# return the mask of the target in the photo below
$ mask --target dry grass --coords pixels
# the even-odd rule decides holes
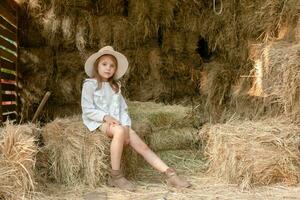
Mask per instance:
[[[107,137],[100,132],[90,133],[87,128],[83,124],[80,116],[75,116],[72,118],[57,119],[52,122],[47,124],[43,129],[43,133],[42,134],[45,145],[44,150],[48,152],[49,156],[49,169],[52,177],[58,182],[72,185],[78,182],[84,182],[92,186],[100,183],[101,184],[105,181],[108,170],[108,143]]]
[[[44,125],[42,134],[45,145],[42,150],[44,154],[43,156],[48,156],[48,166],[47,166],[50,175],[48,179],[53,179],[58,183],[62,183],[66,185],[74,185],[83,183],[93,187],[101,185],[106,183],[108,173],[110,166],[110,152],[109,148],[110,144],[110,139],[97,129],[96,132],[90,133],[83,123],[80,115],[63,118],[57,118],[53,121]],[[122,166],[129,176],[134,176],[141,163],[141,156],[127,147],[123,156]],[[147,125],[140,124],[132,126],[143,140],[144,138],[144,134],[148,133]],[[39,163],[43,166],[45,163]]]
[[[217,62],[212,62],[204,65],[202,73],[201,72],[200,92],[205,95],[206,98],[205,109],[211,121],[216,121],[222,119],[222,113],[225,112],[226,107],[224,107],[228,102],[229,98],[231,94],[231,85],[234,79],[233,75],[233,71],[229,65],[225,63]]]
[[[300,189],[299,184],[295,187],[287,187],[283,185],[278,185],[258,187],[247,190],[242,190],[235,184],[229,184],[223,183],[213,177],[209,177],[205,174],[201,172],[205,167],[206,163],[202,160],[202,156],[199,151],[185,150],[186,151],[177,150],[173,151],[156,152],[169,165],[175,167],[179,174],[187,178],[193,185],[190,189],[177,190],[166,185],[163,178],[160,173],[159,173],[148,165],[137,174],[137,178],[132,180],[137,186],[137,191],[131,192],[105,186],[96,189],[92,189],[82,185],[78,185],[70,187],[61,186],[61,185],[48,184],[43,193],[36,193],[33,199],[46,200],[51,199],[55,200],[62,199],[82,199],[84,195],[90,192],[97,192],[102,193],[106,196],[108,200],[119,200],[132,199],[136,200],[161,199],[180,200],[219,199],[245,199],[249,200],[256,199],[268,199],[272,200],[283,199],[297,199],[299,195]]]
[[[300,64],[300,57],[299,55],[300,45],[296,43],[282,42],[275,42],[261,45],[256,47],[257,49],[257,53],[254,57],[255,63],[255,79],[251,93],[255,93],[256,95],[265,97],[270,99],[270,101],[276,102],[284,107],[284,112],[287,116],[291,116],[295,119],[299,118],[300,114]]]
[[[29,191],[34,191],[35,187],[35,178],[34,174],[35,162],[35,157],[37,153],[37,149],[35,136],[35,132],[36,128],[33,124],[23,125],[14,125],[7,123],[4,127],[1,133],[0,142],[0,175],[1,179],[0,186],[0,199],[11,199],[15,200],[22,199]]]
[[[189,128],[180,128],[178,129],[167,129],[159,131],[154,132],[148,137],[149,139],[149,144],[150,148],[154,150],[154,151],[184,149],[190,149],[194,147],[196,147],[197,140],[197,129]]]
[[[165,105],[157,103],[149,102],[140,102],[134,101],[136,102],[128,102],[129,108],[129,112],[133,122],[138,123],[147,124],[155,131],[170,128],[177,128],[190,127],[193,123],[191,116],[191,108],[186,107],[179,105]]]
[[[299,134],[300,130],[298,126],[291,123],[287,120],[281,119],[270,119],[263,121],[232,121],[225,124],[207,125],[199,132],[202,139],[206,143],[205,150],[207,156],[209,160],[209,168],[208,173],[228,183],[238,184],[243,188],[247,188],[259,185],[267,185],[275,183],[283,183],[289,185],[294,185],[298,183],[300,175],[299,170],[300,165],[299,148],[300,139]]]
[[[161,51],[155,41],[147,44],[146,46],[134,49],[135,50],[129,50],[124,52],[130,61],[130,67],[125,76],[123,80],[127,82],[124,92],[130,96],[134,96],[136,101],[141,101],[158,100],[160,95],[164,92],[164,86],[162,82],[161,72],[162,64],[162,56]],[[128,87],[131,90],[127,90]]]

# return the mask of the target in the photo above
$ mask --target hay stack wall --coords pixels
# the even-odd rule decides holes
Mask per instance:
[[[62,107],[66,108],[65,114],[76,113],[81,111],[74,109],[79,103],[81,81],[86,77],[82,70],[84,61],[88,55],[105,45],[113,45],[115,49],[123,52],[128,56],[130,63],[130,68],[122,82],[127,86],[122,91],[132,100],[146,101],[151,100],[171,103],[196,96],[203,102],[202,108],[208,113],[215,113],[208,118],[220,119],[225,107],[230,106],[234,109],[241,107],[254,101],[261,105],[263,98],[254,99],[247,93],[254,79],[250,74],[254,64],[249,58],[251,44],[279,40],[299,41],[299,1],[295,0],[287,1],[274,0],[260,1],[241,1],[237,3],[235,0],[226,1],[221,5],[217,2],[215,11],[213,1],[187,1],[183,0],[161,1],[148,0],[132,1],[115,0],[111,1],[67,0],[60,1],[56,0],[39,1],[19,0],[23,4],[22,24],[23,31],[21,44],[24,48],[24,52],[36,53],[39,49],[50,49],[49,62],[47,73],[50,81],[42,91],[32,91],[29,87],[24,87],[25,92],[35,96],[37,103],[41,98],[41,93],[50,90],[53,94],[49,101],[46,112],[49,119],[58,115],[52,111]],[[24,118],[30,118],[33,107],[24,107]],[[205,79],[205,74],[213,80],[207,80],[208,85],[204,85],[199,79]],[[22,67],[26,70],[32,71],[29,63],[23,62]],[[28,99],[25,95],[23,104],[28,104]],[[27,77],[23,77],[23,83],[28,82]],[[263,104],[262,108],[258,106],[258,110],[266,110]],[[32,85],[39,85],[39,81],[34,81]],[[225,76],[220,77],[218,70]],[[206,90],[199,90],[199,85]]]

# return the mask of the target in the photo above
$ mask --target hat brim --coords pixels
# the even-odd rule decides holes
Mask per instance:
[[[128,61],[126,57],[122,54],[116,51],[106,50],[102,50],[104,51],[100,51],[93,54],[86,60],[85,65],[85,70],[86,74],[90,77],[93,77],[94,75],[93,67],[96,60],[103,55],[107,54],[110,55],[114,56],[116,58],[118,67],[117,66],[117,71],[115,72],[114,79],[120,79],[126,72],[128,68]]]

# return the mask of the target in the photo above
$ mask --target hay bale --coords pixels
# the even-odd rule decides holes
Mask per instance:
[[[78,182],[83,182],[89,185],[94,186],[105,182],[108,171],[108,141],[106,136],[97,131],[96,133],[91,134],[82,122],[81,116],[75,116],[70,118],[56,119],[52,122],[48,123],[43,129],[42,135],[45,145],[44,150],[48,152],[49,156],[49,167],[51,176],[58,182],[70,185],[74,184]]]
[[[163,67],[160,72],[165,88],[164,94],[167,98],[167,102],[173,103],[175,99],[185,98],[188,96],[192,96],[197,95],[198,86],[198,82],[193,79],[194,75],[194,69],[201,67],[201,60],[198,54],[186,54],[177,54],[175,53],[163,54],[162,59],[162,63]]]
[[[81,115],[65,118],[58,118],[47,124],[43,129],[42,135],[45,146],[42,150],[46,156],[49,155],[48,162],[51,166],[48,166],[50,177],[47,178],[53,178],[56,182],[63,183],[67,185],[73,185],[77,183],[83,183],[94,187],[97,185],[105,184],[110,167],[109,154],[110,139],[98,130],[94,133],[90,133],[82,122]],[[125,152],[122,157],[123,161],[121,166],[128,176],[133,176],[142,163],[142,157],[130,149],[124,148]],[[141,124],[135,124],[133,127],[143,140],[144,138],[144,134],[148,133],[149,129]]]
[[[136,41],[144,42],[148,39],[156,36],[158,31],[160,18],[160,13],[159,15],[160,7],[160,1],[150,0],[142,0],[138,1],[130,1],[129,4],[128,8],[130,21],[134,24],[134,29],[132,30],[134,33],[134,37],[137,38]]]
[[[86,76],[84,71],[82,67],[84,65],[84,61],[85,56],[77,52],[57,52],[56,57],[56,64],[57,68],[55,80],[51,84],[53,88],[53,93],[51,97],[51,102],[59,102],[59,104],[66,104],[66,103],[70,104],[79,103],[81,94],[82,86],[83,81]]]
[[[168,30],[168,29],[164,32],[163,36],[163,40],[162,49],[164,52],[174,51],[172,52],[180,53],[184,52],[185,39],[185,35],[184,32],[176,30]]]
[[[177,10],[176,8],[177,13],[175,16],[175,21],[176,27],[186,32],[197,32],[202,25],[203,27],[203,21],[201,21],[202,12],[206,5],[204,5],[205,3],[198,1],[178,1]]]
[[[191,128],[182,128],[178,129],[170,128],[172,129],[167,129],[159,131],[153,132],[149,137],[148,135],[149,141],[149,147],[155,151],[169,150],[190,149],[196,147],[197,139],[197,129]]]
[[[91,18],[91,22],[89,23],[90,27],[89,38],[89,43],[91,47],[100,49],[101,47],[112,44],[112,37],[113,35],[111,34],[113,30],[112,29],[113,26],[110,24],[112,24],[111,17],[109,16],[94,16]]]
[[[300,49],[300,45],[296,43],[285,42],[281,42],[267,43],[256,46],[256,54],[254,55],[255,65],[255,78],[253,83],[253,87],[250,93],[270,99],[270,101],[274,101],[283,106],[284,113],[289,116],[293,117],[295,119],[299,118],[300,114],[300,63],[300,57],[299,53]]]
[[[298,126],[285,119],[270,119],[262,121],[231,121],[224,124],[206,125],[200,132],[200,138],[207,143],[204,150],[209,161],[209,168],[208,173],[221,179],[229,183],[239,184],[242,188],[246,188],[259,185],[267,185],[275,183],[284,183],[290,185],[297,184],[300,179],[300,154],[299,149],[300,139],[299,134],[300,130]]]
[[[0,185],[0,199],[23,199],[30,191],[34,191],[35,185],[35,178],[34,174],[35,162],[35,157],[37,153],[36,139],[34,135],[36,128],[33,124],[23,125],[18,125],[6,124],[3,129],[1,133],[0,140],[0,176],[1,180]]]
[[[162,83],[162,79],[160,70],[162,69],[162,65],[161,52],[157,44],[153,40],[153,42],[146,44],[150,46],[143,46],[145,47],[126,51],[125,54],[131,62],[129,71],[124,78],[131,81],[127,82],[125,89],[129,88],[128,90],[129,96],[134,96],[136,100],[141,101],[157,100],[164,91],[164,84]]]
[[[112,37],[113,43],[113,47],[117,50],[123,50],[128,48],[132,48],[136,47],[136,45],[137,41],[134,40],[134,36],[132,31],[133,27],[129,20],[127,19],[128,18],[115,16],[116,17],[112,17],[112,29],[113,39]]]
[[[205,109],[209,114],[212,121],[219,120],[225,108],[224,106],[227,102],[230,97],[231,93],[231,86],[234,79],[233,74],[233,70],[228,64],[219,62],[213,62],[205,64],[203,70],[201,74],[200,90],[206,97]]]
[[[125,1],[123,0],[96,0],[96,13],[99,15],[108,15],[112,16],[117,15],[121,15],[126,14],[125,11]]]
[[[193,119],[191,113],[191,109],[180,105],[164,105],[159,103],[147,102],[142,102],[135,101],[131,102],[128,102],[129,112],[133,122],[137,123],[148,124],[154,132],[158,130],[169,128],[177,128],[190,127],[193,123]]]

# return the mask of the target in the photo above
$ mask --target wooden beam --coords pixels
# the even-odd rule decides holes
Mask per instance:
[[[6,5],[6,8],[2,2],[0,5],[0,16],[2,16],[10,23],[14,26],[18,26],[17,25],[16,13],[14,12],[10,12],[10,11],[7,7]]]
[[[17,115],[17,113],[15,112],[11,112],[13,113],[4,114],[2,115],[3,119],[3,121],[4,123],[7,119],[12,120],[16,119]]]
[[[16,55],[13,54],[9,52],[4,50],[5,49],[0,48],[0,57],[2,57],[9,60],[13,62],[16,62],[17,60],[17,59]]]
[[[16,91],[16,87],[18,87],[14,84],[8,84],[2,83],[0,84],[1,86],[2,91]]]
[[[0,27],[0,35],[2,35],[4,37],[9,39],[13,41],[16,41],[17,35],[17,34],[12,32],[7,29],[6,29],[1,26]]]
[[[14,94],[2,94],[2,101],[16,101],[16,95]]]
[[[16,64],[12,62],[10,62],[2,58],[0,58],[0,64],[1,68],[4,68],[9,70],[16,71]]]
[[[14,26],[7,21],[2,17],[0,15],[0,25],[12,32],[15,33],[17,32],[17,27]]]
[[[3,39],[5,38],[0,37],[0,45],[16,53],[17,49],[16,45],[12,43],[7,40]]]
[[[10,104],[12,105],[1,105],[2,107],[2,112],[4,113],[9,112],[16,111],[17,106],[14,104]]]
[[[16,76],[14,74],[4,73],[6,72],[1,72],[1,79],[8,80],[16,80]]]

